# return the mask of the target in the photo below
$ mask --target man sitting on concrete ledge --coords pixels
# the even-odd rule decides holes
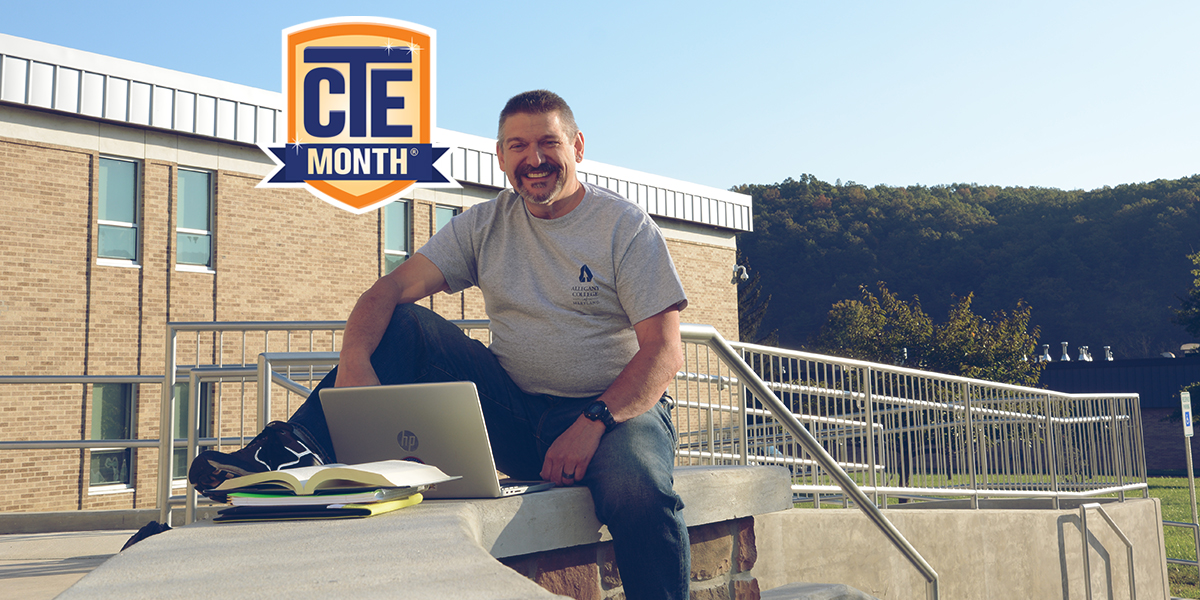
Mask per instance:
[[[497,467],[518,479],[543,478],[565,486],[584,484],[591,490],[597,518],[609,527],[626,598],[688,598],[689,541],[672,475],[677,438],[664,392],[683,363],[678,314],[688,303],[660,230],[642,209],[608,190],[578,181],[576,165],[584,156],[584,139],[567,104],[557,95],[541,89],[512,97],[500,113],[497,156],[512,188],[454,218],[409,259],[364,292],[347,320],[339,364],[287,422],[272,423],[243,450],[229,454],[210,451],[199,454],[188,475],[199,491],[210,489],[228,478],[252,472],[326,462],[335,459],[318,393],[325,387],[470,380],[477,385]],[[483,290],[493,343],[487,348],[436,314],[413,303],[441,291],[456,293],[474,285]]]

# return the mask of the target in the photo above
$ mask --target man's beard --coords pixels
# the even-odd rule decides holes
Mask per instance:
[[[548,161],[535,168],[526,168],[519,171],[517,175],[521,185],[518,191],[523,199],[538,205],[549,205],[561,192],[565,184],[565,170],[554,163]],[[527,173],[543,173],[554,174],[555,183],[552,188],[541,190],[536,190],[529,186],[531,182],[536,184],[546,178],[531,179],[526,178]]]

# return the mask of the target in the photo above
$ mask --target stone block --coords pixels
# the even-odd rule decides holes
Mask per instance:
[[[600,570],[601,582],[604,590],[608,590],[620,587],[622,584],[620,573],[616,561],[615,552],[611,544],[604,544],[601,550],[601,559]]]
[[[757,552],[754,528],[754,517],[750,517],[739,520],[737,524],[738,529],[737,538],[737,551],[736,560],[738,572],[747,572],[752,569],[757,559]]]
[[[732,582],[733,600],[760,600],[761,593],[756,579],[753,578],[744,580],[735,580]]]
[[[729,587],[729,583],[725,582],[718,585],[713,585],[708,587],[700,588],[694,585],[691,587],[689,596],[691,600],[731,600]]]
[[[536,573],[533,579],[539,585],[550,592],[571,597],[577,600],[601,600],[599,574],[596,562],[596,550],[594,546],[581,546],[556,552],[539,553]]]
[[[689,532],[691,543],[691,574],[693,581],[708,581],[730,571],[733,552],[733,537],[728,523],[714,523],[691,528]]]

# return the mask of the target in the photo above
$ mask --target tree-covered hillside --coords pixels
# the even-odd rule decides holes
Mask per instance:
[[[795,348],[804,345],[823,325],[834,302],[859,297],[860,287],[882,281],[903,300],[918,296],[927,314],[945,314],[956,299],[974,293],[974,311],[981,315],[1015,308],[1022,299],[1032,308],[1031,326],[1038,326],[1055,359],[1061,354],[1059,342],[1070,342],[1073,359],[1079,346],[1088,345],[1097,358],[1108,344],[1119,359],[1155,356],[1194,339],[1171,319],[1192,282],[1190,255],[1200,249],[1200,176],[1084,191],[968,185],[889,187],[825,182],[806,174],[774,185],[742,185],[734,190],[754,196],[754,232],[742,234],[738,243],[751,272],[761,274],[762,291],[772,297],[759,331],[778,329],[781,345]]]

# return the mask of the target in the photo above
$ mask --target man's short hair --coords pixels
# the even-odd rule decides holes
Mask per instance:
[[[503,124],[509,116],[520,113],[531,114],[542,114],[554,112],[558,112],[569,138],[574,138],[579,131],[574,118],[573,113],[567,103],[558,95],[547,90],[534,90],[519,94],[511,98],[500,113],[498,129],[498,141],[503,136]]]

